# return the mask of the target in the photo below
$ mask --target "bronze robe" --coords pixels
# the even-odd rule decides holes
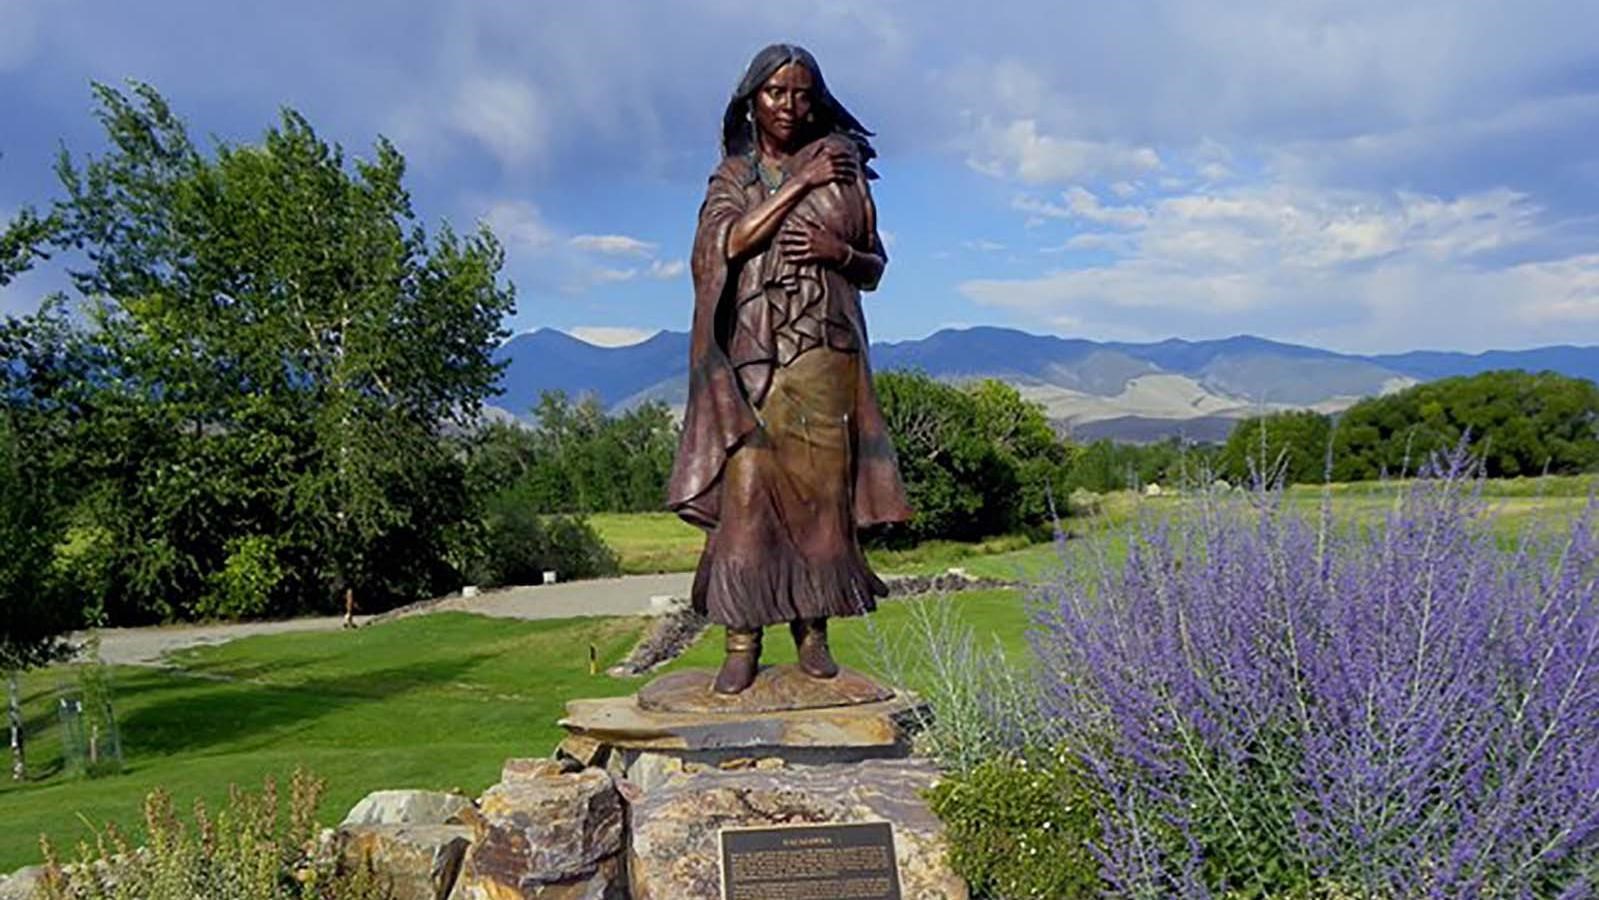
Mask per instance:
[[[895,455],[871,382],[867,333],[860,305],[860,288],[828,266],[786,264],[774,242],[761,252],[730,266],[725,247],[732,224],[767,194],[749,159],[730,157],[713,172],[700,214],[691,260],[695,300],[690,346],[689,394],[680,443],[668,489],[668,507],[709,533],[693,589],[693,605],[720,624],[747,629],[796,618],[859,614],[871,610],[886,589],[867,566],[856,539],[856,528],[910,517]],[[831,185],[809,191],[790,215],[804,215],[866,252],[882,253],[881,240],[867,225],[864,183]],[[793,168],[830,141],[854,149],[843,137],[824,137],[795,155]]]

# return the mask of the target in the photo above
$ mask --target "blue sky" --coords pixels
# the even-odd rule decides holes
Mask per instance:
[[[100,148],[87,83],[135,78],[154,83],[200,135],[247,142],[290,105],[357,156],[383,133],[407,155],[417,208],[430,223],[489,221],[505,243],[519,304],[511,328],[557,327],[604,342],[687,326],[692,295],[683,265],[726,97],[754,51],[774,40],[801,42],[816,55],[834,92],[877,134],[882,180],[874,183],[891,259],[881,289],[866,301],[875,339],[917,338],[943,327],[988,324],[1098,339],[1208,338],[1247,333],[1355,352],[1599,344],[1599,0],[1439,0],[1323,3],[1282,0],[973,3],[918,0],[768,4],[729,0],[553,2],[104,2],[0,0],[0,215],[56,194],[49,163],[61,142],[79,154]],[[0,313],[31,309],[59,276],[46,270],[0,291]]]

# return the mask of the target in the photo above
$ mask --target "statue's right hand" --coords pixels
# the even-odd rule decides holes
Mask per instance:
[[[822,149],[804,164],[800,169],[799,176],[808,187],[818,187],[832,183],[851,184],[858,175],[858,167],[853,155],[842,147],[831,145]]]

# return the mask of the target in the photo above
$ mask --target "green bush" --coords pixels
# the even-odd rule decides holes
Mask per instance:
[[[951,866],[968,882],[975,896],[1012,900],[1059,900],[1098,896],[1101,891],[1098,864],[1089,848],[1099,838],[1098,813],[1100,801],[1076,767],[1072,754],[1062,753],[993,758],[968,770],[947,775],[930,792],[932,811],[943,821],[949,841]]]
[[[64,864],[48,839],[42,840],[47,873],[33,895],[36,900],[358,900],[381,900],[389,895],[369,866],[341,871],[329,849],[320,845],[314,813],[324,783],[299,770],[292,776],[287,814],[282,811],[274,779],[267,778],[259,795],[232,789],[228,803],[213,816],[201,801],[195,803],[192,827],[179,818],[169,795],[158,789],[146,797],[143,847],[137,849],[109,824],[94,846],[79,844],[77,860]]]
[[[243,619],[259,616],[269,608],[273,592],[286,575],[278,559],[278,542],[271,537],[262,535],[248,535],[228,540],[225,547],[226,559],[222,566],[207,577],[208,590],[196,604],[196,611],[203,616],[227,619]]]
[[[991,378],[963,385],[944,383],[919,372],[894,371],[876,375],[874,382],[898,457],[899,467],[914,514],[911,521],[874,530],[867,539],[878,546],[900,547],[928,539],[972,540],[1048,524],[1051,498],[1064,498],[1069,491],[1067,477],[1074,450],[1055,433],[1041,405],[1025,400],[1015,388]]]
[[[486,504],[483,541],[479,561],[470,571],[478,583],[487,586],[541,583],[543,571],[554,570],[561,580],[614,576],[620,573],[619,559],[587,521],[579,517],[542,515],[531,499],[525,484],[520,484],[490,498]]]

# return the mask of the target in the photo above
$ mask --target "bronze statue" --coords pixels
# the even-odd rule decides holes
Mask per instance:
[[[691,258],[695,298],[691,335],[689,393],[682,434],[669,486],[669,507],[708,533],[691,594],[695,608],[726,628],[726,655],[713,689],[734,695],[751,685],[758,671],[763,625],[790,622],[802,671],[815,678],[831,678],[839,672],[827,645],[826,620],[871,611],[887,588],[870,569],[856,537],[860,526],[907,520],[911,513],[871,379],[860,292],[874,290],[887,263],[870,191],[871,135],[828,90],[815,59],[801,47],[777,43],[758,52],[726,107],[722,125],[722,160],[713,173],[700,212]]]

